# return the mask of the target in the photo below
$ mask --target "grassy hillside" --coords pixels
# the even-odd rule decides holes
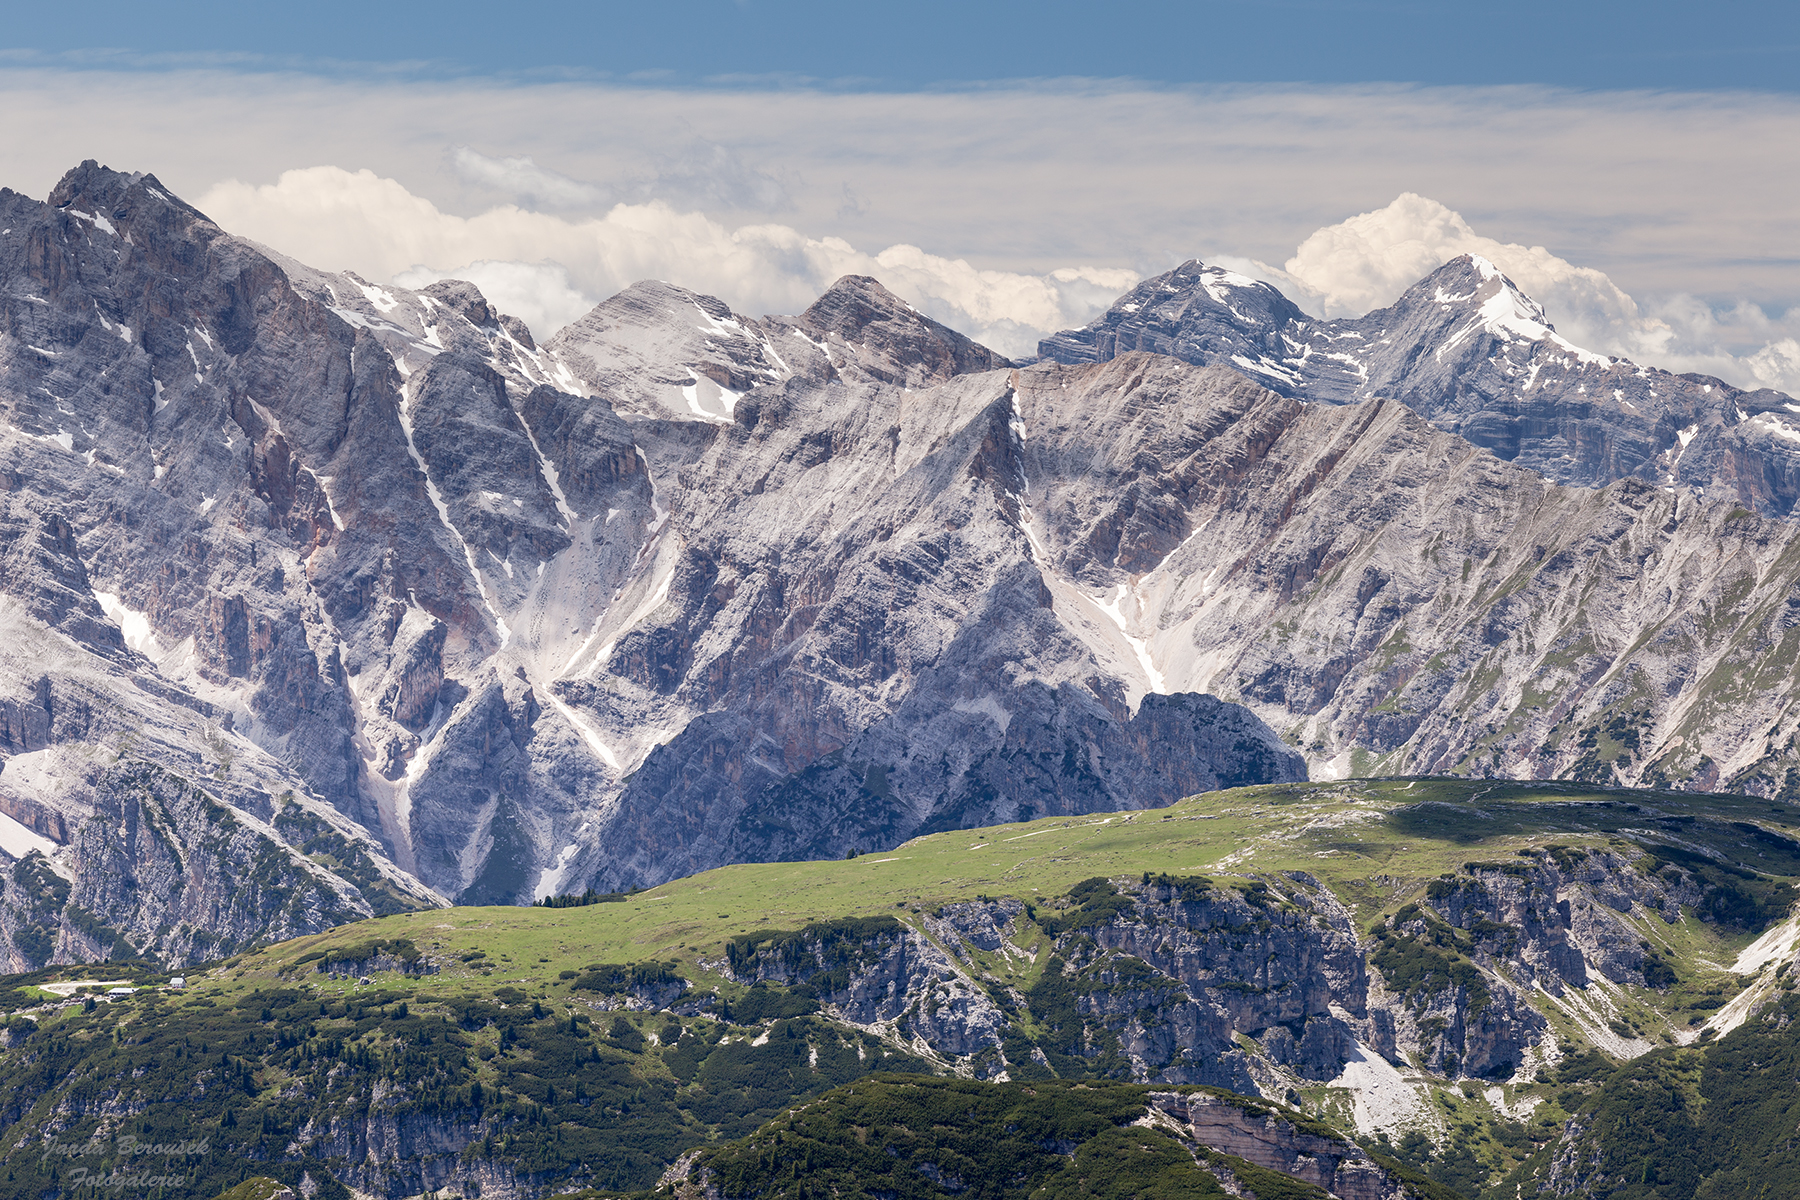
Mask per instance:
[[[411,1195],[486,1161],[505,1164],[518,1185],[548,1193],[585,1163],[587,1184],[621,1191],[647,1187],[686,1148],[747,1135],[795,1103],[875,1072],[940,1069],[903,1040],[829,1021],[807,989],[747,988],[727,976],[728,947],[753,945],[767,931],[883,917],[926,930],[928,916],[950,901],[1012,896],[1031,906],[1001,951],[972,953],[970,971],[1029,996],[1053,956],[1042,951],[1096,893],[1069,891],[1094,876],[1206,877],[1245,889],[1299,870],[1319,879],[1350,908],[1359,929],[1383,928],[1391,954],[1417,947],[1391,930],[1465,868],[1609,848],[1639,856],[1640,870],[1677,861],[1708,881],[1708,911],[1642,923],[1670,974],[1658,987],[1616,988],[1615,1034],[1637,1046],[1697,1044],[1745,992],[1783,982],[1732,973],[1740,952],[1793,901],[1787,880],[1800,878],[1800,807],[1753,798],[1455,780],[1366,780],[1247,788],[1195,797],[1167,809],[939,834],[845,861],[732,866],[610,902],[563,908],[462,908],[393,915],[270,947],[188,975],[186,991],[167,991],[147,968],[58,968],[0,983],[9,1018],[0,1060],[0,1155],[10,1167],[0,1197],[39,1195],[80,1171],[121,1171],[133,1165],[117,1139],[159,1146],[208,1139],[208,1152],[175,1162],[190,1194],[216,1195],[256,1174],[325,1182],[325,1200],[349,1194],[331,1179],[375,1145],[414,1155],[407,1168],[355,1179],[357,1190]],[[1559,1126],[1594,1097],[1611,1060],[1594,1054],[1595,1027],[1544,1002],[1570,1064],[1561,1076],[1461,1087],[1420,1077],[1437,1107],[1432,1136],[1378,1145],[1469,1193],[1544,1158]],[[130,997],[57,1008],[71,984],[120,978],[148,986]],[[1342,1126],[1352,1118],[1352,1097],[1320,1086],[1287,1098]],[[676,1013],[632,1006],[662,988],[670,998],[690,983]],[[1057,1057],[1045,1073],[1082,1069],[1079,1059]],[[287,1149],[305,1132],[313,1149],[298,1157]]]
[[[1472,859],[1503,859],[1524,848],[1604,846],[1616,840],[1648,845],[1694,844],[1772,876],[1800,876],[1800,841],[1780,844],[1739,825],[1800,832],[1800,805],[1730,795],[1604,789],[1578,784],[1424,779],[1260,786],[1206,794],[1160,810],[1037,822],[930,835],[890,850],[843,861],[736,865],[679,880],[617,902],[573,908],[461,908],[397,914],[286,942],[207,974],[199,994],[233,993],[285,979],[303,957],[348,953],[375,940],[405,940],[434,957],[456,959],[431,986],[481,994],[504,982],[550,996],[568,991],[561,971],[590,962],[669,961],[712,985],[726,942],[749,932],[859,916],[894,915],[905,921],[948,902],[988,896],[1057,897],[1085,878],[1126,874],[1254,874],[1303,869],[1317,877],[1354,909],[1361,925],[1394,913],[1432,879]],[[1700,927],[1683,956],[1729,955],[1749,937]],[[354,981],[310,982],[327,993],[354,991]],[[416,987],[398,976],[383,983]]]

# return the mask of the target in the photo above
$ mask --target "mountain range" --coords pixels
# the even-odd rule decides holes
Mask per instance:
[[[841,279],[802,315],[755,317],[668,283],[637,283],[544,342],[459,280],[411,290],[311,268],[227,233],[155,180],[84,163],[43,201],[0,191],[0,665],[0,847],[15,864],[0,907],[7,967],[135,954],[193,962],[386,911],[643,887],[729,863],[834,858],[946,829],[1157,806],[1216,788],[1362,775],[1445,773],[1800,795],[1800,715],[1791,712],[1800,578],[1800,404],[1577,349],[1491,263],[1453,259],[1386,309],[1349,321],[1314,321],[1269,286],[1192,262],[1137,287],[1092,325],[1045,340],[1037,361],[1015,364],[923,315],[868,277]]]
[[[1483,258],[1454,258],[1410,288],[1393,305],[1353,319],[1314,320],[1266,283],[1194,261],[1141,283],[1092,324],[1042,341],[1041,357],[1070,364],[1106,361],[1136,349],[1195,363],[1230,365],[1279,394],[1324,404],[1355,404],[1377,398],[1397,399],[1439,428],[1558,483],[1600,488],[1625,478],[1735,502],[1761,515],[1788,515],[1794,507],[1800,454],[1800,404],[1774,390],[1742,391],[1704,374],[1677,375],[1578,347],[1557,334],[1544,309]]]

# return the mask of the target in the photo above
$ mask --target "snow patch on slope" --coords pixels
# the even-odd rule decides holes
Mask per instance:
[[[93,594],[108,618],[120,627],[127,645],[133,650],[152,659],[160,659],[165,652],[154,636],[147,614],[127,607],[117,594],[95,590]]]

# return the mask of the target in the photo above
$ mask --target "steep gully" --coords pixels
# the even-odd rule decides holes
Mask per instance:
[[[1197,263],[1143,286],[1186,297],[1172,328],[1215,301],[1266,350],[1204,367],[1136,349],[1071,332],[1092,362],[1011,366],[861,278],[842,280],[803,316],[755,320],[669,284],[636,284],[542,346],[465,283],[409,291],[316,271],[230,237],[154,182],[86,164],[43,203],[5,192],[3,379],[9,622],[61,650],[9,659],[12,734],[0,805],[67,880],[95,870],[65,832],[97,817],[106,773],[23,770],[31,753],[101,761],[124,750],[219,785],[233,811],[264,822],[295,804],[360,847],[372,873],[352,883],[270,825],[269,845],[294,875],[364,911],[377,875],[408,902],[475,902],[647,883],[728,861],[832,855],[942,827],[1151,805],[1217,786],[1353,772],[1462,771],[1777,791],[1792,787],[1795,529],[1786,520],[1781,405],[1569,349],[1491,267],[1453,263],[1376,321],[1388,350],[1335,360],[1318,347],[1370,331],[1332,326],[1280,359],[1298,318],[1258,290],[1266,321]],[[1536,385],[1531,411],[1507,418],[1530,434],[1545,404],[1563,422],[1504,461],[1467,440]],[[1552,358],[1562,379],[1639,380],[1641,399],[1574,414],[1568,386],[1545,398]],[[1662,402],[1639,454],[1626,412]],[[94,954],[63,919],[55,954]]]

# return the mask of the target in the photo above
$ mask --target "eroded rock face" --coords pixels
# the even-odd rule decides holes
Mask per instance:
[[[984,987],[941,946],[896,921],[876,921],[841,927],[810,928],[770,949],[758,947],[733,967],[733,976],[745,982],[811,986],[832,1016],[864,1029],[908,1040],[934,1057],[967,1060],[1000,1044],[1009,1021]],[[975,906],[963,906],[972,918]]]
[[[318,1154],[335,1156],[346,1164],[342,1180],[367,1194],[387,1196],[413,1194],[429,1189],[440,1180],[454,1178],[465,1186],[480,1186],[486,1194],[518,1198],[535,1194],[529,1172],[493,1156],[464,1156],[467,1146],[479,1142],[484,1131],[480,1115],[471,1112],[466,1120],[447,1119],[440,1115],[395,1110],[398,1088],[379,1082],[371,1091],[370,1104],[312,1119],[295,1131],[294,1142],[316,1148]]]
[[[739,937],[728,951],[729,974],[742,983],[783,985],[823,1004],[826,1012],[961,1075],[991,1079],[1102,1077],[1156,1084],[1207,1085],[1297,1105],[1296,1089],[1343,1088],[1354,1100],[1338,1118],[1369,1132],[1435,1127],[1436,1118],[1419,1089],[1461,1079],[1469,1087],[1533,1081],[1567,1052],[1547,1014],[1607,1053],[1630,1059],[1655,1047],[1615,1021],[1622,987],[1664,989],[1676,982],[1675,970],[1640,930],[1685,907],[1709,920],[1734,920],[1716,901],[1735,886],[1723,876],[1710,881],[1655,852],[1551,846],[1499,863],[1472,862],[1420,889],[1390,917],[1363,931],[1337,896],[1305,871],[1211,878],[1154,876],[1086,880],[1060,898],[963,901],[917,916],[917,926],[882,916]],[[1260,1162],[1254,1153],[1206,1143]]]
[[[1407,1194],[1401,1184],[1351,1142],[1306,1132],[1274,1112],[1254,1114],[1227,1098],[1200,1092],[1152,1092],[1147,1099],[1153,1110],[1151,1127],[1169,1128],[1189,1141],[1309,1183],[1342,1200],[1399,1200]],[[1166,1118],[1172,1125],[1164,1125],[1157,1117]]]
[[[64,752],[53,767],[84,804],[66,807],[8,870],[0,926],[7,939],[2,969],[27,972],[53,962],[94,961],[146,950],[176,964],[217,959],[269,940],[298,936],[422,902],[413,886],[327,807],[287,792],[271,801],[261,818],[141,759],[107,767]],[[301,847],[337,858],[344,865],[334,872],[309,860]],[[47,765],[32,761],[15,769],[26,772]]]
[[[927,917],[930,938],[896,921],[848,922],[760,940],[733,955],[732,972],[740,981],[809,986],[833,1015],[898,1041],[967,1075],[1026,1078],[1043,1068],[1173,1084],[1205,1084],[1280,1099],[1289,1087],[1333,1083],[1351,1063],[1379,1056],[1395,1066],[1456,1078],[1510,1078],[1528,1065],[1550,1026],[1509,977],[1530,955],[1514,937],[1471,962],[1450,946],[1421,971],[1417,953],[1386,957],[1395,940],[1359,937],[1343,904],[1309,875],[1231,881],[1114,879],[1083,884],[1087,904],[1037,921],[1052,936],[1036,950],[1044,958],[1042,979],[1026,993],[1001,986],[975,951],[1020,953],[1009,941],[1022,936],[1018,901],[964,902]],[[1403,913],[1395,928],[1403,940],[1426,933],[1435,915]],[[1041,1034],[1021,1037],[1025,1016]]]
[[[1520,451],[1511,465],[1450,432],[1423,397],[1474,382],[1441,402],[1469,432],[1514,392],[1568,411],[1597,364],[1531,330],[1511,286],[1472,262],[1440,273],[1382,320],[1423,349],[1406,362],[1289,345],[1281,297],[1192,266],[1123,301],[1084,364],[1013,367],[862,278],[843,279],[799,317],[752,318],[669,284],[637,284],[542,345],[461,281],[410,291],[314,270],[232,238],[155,183],[86,163],[45,204],[7,192],[0,252],[0,584],[14,641],[37,649],[6,660],[0,743],[14,757],[70,746],[116,754],[128,729],[148,760],[259,814],[287,791],[332,810],[416,896],[488,902],[651,883],[728,862],[842,855],[933,831],[1039,816],[1146,808],[1211,788],[1375,769],[1588,777],[1776,792],[1800,769],[1799,725],[1773,701],[1793,685],[1794,525],[1667,488],[1614,422],[1599,458]],[[1655,429],[1677,422],[1676,473],[1727,460],[1726,434],[1682,433],[1716,402],[1648,373],[1623,391]],[[0,791],[53,860],[96,801],[7,764]],[[1294,356],[1401,386],[1306,405],[1275,368]],[[1525,365],[1447,365],[1476,343]],[[1625,475],[1602,491],[1554,485],[1522,462],[1582,483]],[[1230,361],[1202,369],[1164,353]]]
[[[1010,898],[1002,898],[991,902],[958,902],[945,905],[927,918],[927,928],[953,953],[959,953],[965,945],[986,952],[1000,951],[1015,929],[1017,917],[1024,909],[1023,902]]]
[[[15,731],[0,788],[51,840],[41,849],[78,895],[57,933],[43,913],[36,932],[58,939],[52,956],[86,956],[117,933],[135,950],[178,957],[204,949],[189,938],[196,927],[218,946],[321,927],[392,906],[437,902],[431,892],[393,867],[385,848],[361,826],[380,828],[355,744],[357,724],[331,619],[365,613],[385,561],[387,587],[452,612],[458,603],[433,585],[452,576],[431,546],[393,547],[430,500],[391,453],[368,454],[368,443],[397,435],[395,366],[375,341],[293,290],[268,256],[227,236],[147,176],[124,176],[89,163],[66,176],[45,204],[6,191],[0,254],[0,385],[5,473],[7,675]],[[169,796],[201,784],[224,808],[167,800],[161,837],[135,841],[124,857],[84,841],[84,831],[119,816],[112,775],[68,767],[123,753],[180,774]],[[227,855],[205,826],[268,822],[287,806],[328,827],[361,879],[312,868],[272,824]],[[247,870],[270,885],[268,901],[245,896],[238,911],[212,910],[199,880],[225,881]],[[179,866],[191,880],[184,893],[132,898],[117,883]],[[343,523],[365,496],[387,536]],[[102,937],[69,935],[70,921],[108,930]],[[243,857],[272,853],[268,873]],[[336,510],[330,483],[346,478]],[[20,960],[38,956],[14,940]]]
[[[1242,701],[1330,772],[1450,772],[1777,792],[1799,761],[1781,705],[1794,686],[1790,613],[1800,601],[1794,525],[1629,478],[1599,490],[1559,486],[1436,429],[1406,405],[1380,398],[1341,406],[1306,404],[1257,387],[1233,372],[1135,352],[1096,366],[1043,365],[1018,372],[1027,524],[1049,565],[1046,580],[1112,599],[1163,687]]]
[[[1623,917],[1650,911],[1672,926],[1680,920],[1681,906],[1697,907],[1704,896],[1693,875],[1672,864],[1656,873],[1635,870],[1623,855],[1605,851],[1558,851],[1504,863],[1472,863],[1455,879],[1434,882],[1429,890],[1434,905],[1453,926],[1475,934],[1480,957],[1513,963],[1523,983],[1534,983],[1559,996],[1563,986],[1587,987],[1590,963],[1612,983],[1656,986],[1645,972],[1654,959]]]
[[[1366,969],[1352,932],[1332,901],[1319,910],[1320,896],[1303,885],[1280,891],[1124,884],[1123,889],[1136,900],[1131,912],[1090,930],[1091,951],[1071,941],[1064,975],[1090,984],[1080,1007],[1119,1029],[1123,1051],[1155,1077],[1177,1082],[1227,1084],[1214,1064],[1236,1060],[1233,1082],[1249,1067],[1234,1037],[1242,1032],[1263,1043],[1270,1057],[1309,1079],[1334,1079],[1356,1040],[1355,1031],[1332,1012],[1333,1004],[1358,1013],[1365,1011]],[[1180,986],[1165,994],[1108,964],[1123,955]]]
[[[1484,259],[1462,255],[1411,287],[1393,306],[1360,317],[1321,321],[1304,314],[1270,285],[1193,261],[1138,285],[1091,325],[1052,336],[1039,345],[1042,357],[1064,363],[1104,362],[1134,351],[1151,351],[1200,365],[1232,365],[1280,394],[1333,405],[1391,397],[1501,459],[1531,468],[1558,482],[1600,487],[1627,477],[1717,497],[1731,497],[1758,514],[1785,515],[1800,497],[1800,441],[1791,398],[1767,389],[1747,393],[1704,375],[1677,375],[1578,348],[1556,334],[1545,310]]]

